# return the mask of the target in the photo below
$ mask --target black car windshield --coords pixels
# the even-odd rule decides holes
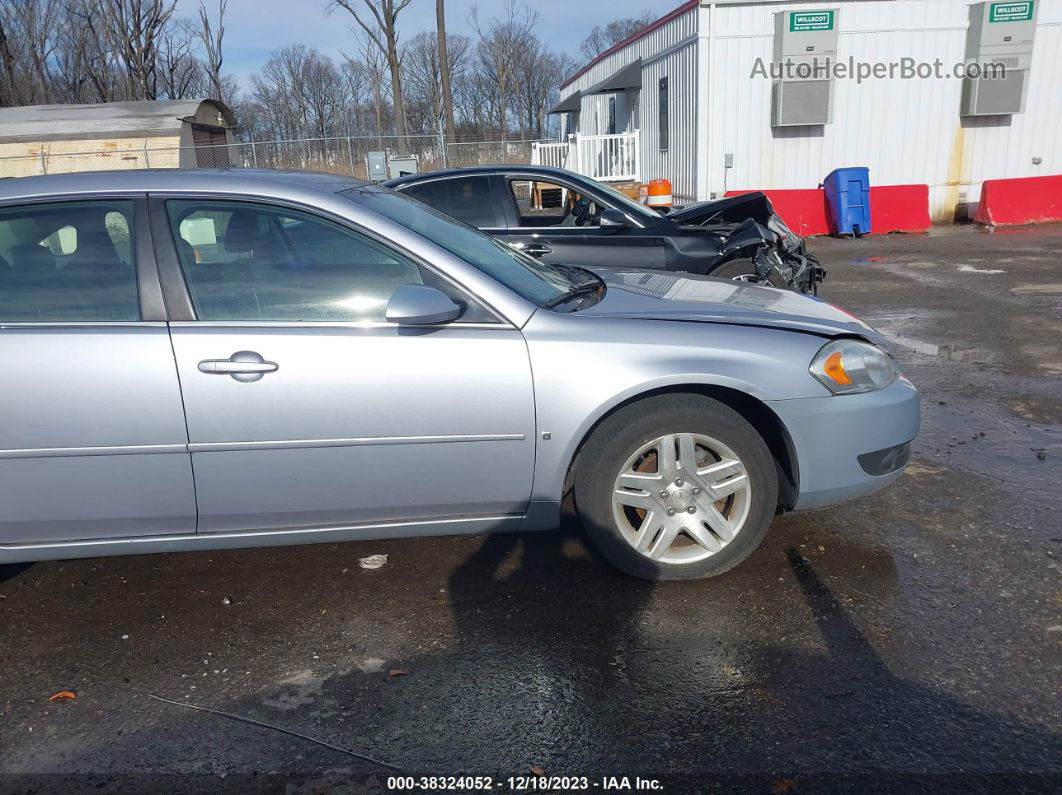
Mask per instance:
[[[368,186],[360,186],[342,191],[348,194],[355,194],[365,206],[420,235],[482,271],[526,299],[541,306],[565,292],[586,275],[575,277],[567,270],[549,266],[515,250],[479,230],[438,211],[410,197],[385,189]]]

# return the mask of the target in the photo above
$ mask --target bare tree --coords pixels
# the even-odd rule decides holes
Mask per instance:
[[[411,129],[426,132],[436,132],[441,118],[445,118],[446,108],[445,85],[449,84],[464,70],[471,44],[467,37],[455,34],[448,34],[450,58],[445,70],[442,64],[442,56],[438,38],[434,33],[423,32],[413,37],[403,48],[402,55],[407,114]]]
[[[362,51],[363,61],[360,62],[343,52],[343,56],[348,64],[358,63],[363,70],[370,89],[378,147],[383,148],[383,135],[384,105],[383,94],[386,81],[386,68],[382,55],[377,47],[368,37],[363,37],[362,42]]]
[[[645,27],[655,20],[656,14],[647,10],[637,17],[618,19],[607,24],[603,30],[599,25],[595,27],[587,38],[582,41],[580,48],[583,55],[588,59],[592,59],[602,52],[619,43]]]
[[[20,97],[21,89],[17,67],[17,57],[13,49],[12,41],[8,38],[7,30],[10,24],[6,18],[0,16],[0,59],[3,65],[3,79],[0,83],[0,105],[8,106],[20,104]]]
[[[399,137],[399,148],[403,153],[408,151],[408,130],[406,122],[402,90],[401,67],[398,45],[397,17],[408,6],[411,0],[361,0],[361,5],[355,0],[332,0],[328,9],[342,8],[350,14],[369,39],[384,56],[390,71],[392,95],[396,133]],[[372,20],[368,21],[361,16],[367,11]],[[362,8],[360,16],[358,8]]]
[[[95,0],[95,8],[99,15],[101,30],[110,48],[117,53],[124,69],[127,98],[132,99],[156,99],[158,95],[157,86],[157,63],[159,39],[176,6],[176,0]]]
[[[58,60],[57,74],[63,83],[62,98],[69,102],[105,102],[129,98],[125,92],[126,79],[117,54],[110,48],[105,32],[102,15],[96,0],[67,0],[65,6],[65,19],[59,34],[61,38]]]
[[[168,27],[160,37],[157,65],[158,79],[160,83],[160,93],[170,99],[177,99],[203,95],[207,90],[207,77],[202,62],[194,55],[195,45],[198,40],[198,32],[189,21],[183,19]]]
[[[218,0],[218,6],[217,27],[213,27],[205,5],[201,0],[199,7],[199,15],[200,25],[199,36],[203,46],[206,60],[206,67],[211,87],[211,94],[214,98],[224,101],[228,99],[223,93],[224,88],[221,71],[224,59],[223,54],[223,42],[225,30],[224,19],[227,8],[228,0]]]
[[[499,133],[503,141],[507,138],[510,98],[516,65],[522,51],[533,37],[533,30],[538,20],[538,14],[525,4],[519,4],[514,0],[507,0],[504,13],[501,17],[493,17],[484,23],[479,20],[477,7],[473,7],[469,20],[478,37],[477,52],[477,65],[480,72],[487,78]]]
[[[558,95],[558,88],[571,64],[567,56],[557,55],[534,36],[521,53],[516,65],[514,99],[518,115],[526,131],[535,137],[543,137],[547,124],[548,110]]]
[[[61,9],[59,3],[54,0],[9,0],[16,23],[16,34],[20,41],[26,59],[31,83],[27,88],[26,99],[33,102],[45,103],[52,101],[51,92],[52,81],[49,66],[55,43],[54,33],[58,25]]]
[[[456,127],[454,117],[450,65],[447,36],[445,26],[445,0],[436,0],[437,38],[437,44],[439,56],[442,96],[446,126],[446,137],[449,142],[456,139]]]

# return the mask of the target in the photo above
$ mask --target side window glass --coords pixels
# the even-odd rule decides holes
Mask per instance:
[[[405,192],[412,197],[456,219],[478,228],[491,228],[497,225],[494,202],[492,200],[489,177],[476,177],[436,180],[408,187]]]
[[[395,290],[404,284],[433,284],[433,277],[411,260],[368,237],[321,218],[281,208],[245,203],[171,200],[166,203],[187,284],[200,321],[384,321],[387,304]],[[473,321],[483,309],[462,298],[467,313],[460,319]]]
[[[510,180],[509,184],[519,213],[521,227],[536,228],[555,226],[567,227],[574,226],[597,226],[600,209],[594,201],[565,186],[537,180]]]
[[[139,305],[132,251],[132,203],[127,201],[85,201],[0,209],[0,322],[69,321],[134,321],[139,319]]]

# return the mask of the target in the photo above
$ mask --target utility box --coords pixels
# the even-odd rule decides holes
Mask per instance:
[[[389,159],[388,164],[390,176],[392,179],[407,175],[418,173],[419,170],[417,157],[413,156],[396,156]]]
[[[1022,0],[1005,2],[981,2],[969,6],[969,26],[967,32],[965,59],[967,64],[978,64],[982,71],[981,76],[965,76],[962,89],[961,116],[974,116],[1013,114],[1023,112],[1033,47],[1038,0]],[[996,74],[986,70],[996,70]]]
[[[366,160],[367,178],[371,181],[378,182],[388,179],[387,168],[387,159],[386,152],[382,151],[371,151],[367,153]]]
[[[772,127],[828,124],[832,119],[833,78],[831,68],[837,57],[838,9],[821,9],[779,12],[775,14],[775,29],[773,58],[775,69],[781,69],[781,76],[772,83]]]

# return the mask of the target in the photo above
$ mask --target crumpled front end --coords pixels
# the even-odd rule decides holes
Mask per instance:
[[[768,197],[759,191],[696,205],[673,212],[668,217],[683,225],[683,229],[707,232],[719,236],[722,240],[718,257],[706,275],[737,259],[751,259],[755,272],[738,278],[742,280],[815,295],[827,271],[816,258],[807,252],[805,240],[792,231],[781,217],[774,210]]]

